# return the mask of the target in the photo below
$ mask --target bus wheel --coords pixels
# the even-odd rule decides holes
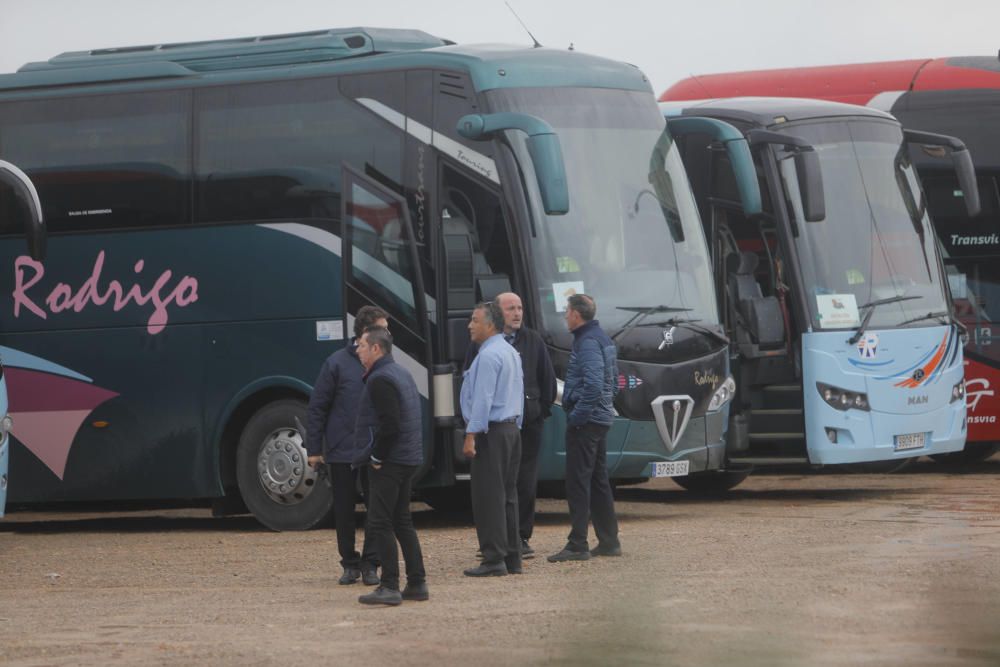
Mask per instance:
[[[306,406],[301,400],[283,399],[265,405],[256,412],[244,427],[238,444],[236,465],[239,490],[248,508],[263,525],[275,531],[310,529],[327,520],[332,515],[332,493],[325,475],[320,475],[307,465],[307,455],[304,445],[304,433],[300,433],[297,425],[305,422]]]
[[[965,464],[978,463],[984,461],[1000,450],[1000,443],[992,442],[975,442],[971,443],[967,443],[962,451],[944,454],[934,455],[930,457],[936,462],[944,464]]]
[[[715,495],[724,493],[742,483],[750,474],[750,468],[745,470],[715,471],[698,473],[672,478],[674,482],[683,488],[695,494],[702,495]]]

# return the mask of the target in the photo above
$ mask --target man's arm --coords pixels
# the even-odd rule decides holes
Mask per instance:
[[[581,342],[580,348],[577,354],[577,360],[581,371],[580,378],[576,392],[577,399],[568,418],[569,424],[573,426],[581,426],[587,423],[600,401],[604,383],[604,358],[599,344],[594,338],[588,338]]]
[[[539,404],[544,417],[548,417],[551,413],[551,406],[555,402],[557,391],[557,383],[554,368],[547,348],[540,336],[535,340],[538,350],[537,379],[540,390]]]
[[[373,463],[381,464],[390,453],[398,440],[400,431],[400,405],[398,392],[392,382],[386,378],[378,377],[372,380],[369,385],[369,391],[378,421],[374,434],[374,439],[371,457]]]
[[[466,428],[466,434],[484,432],[488,431],[489,414],[497,387],[500,362],[494,355],[485,354],[481,352],[478,357],[475,379],[471,393],[471,401],[472,405]]]
[[[336,390],[339,379],[339,367],[327,360],[324,363],[317,378],[307,406],[306,447],[310,465],[322,462],[324,433],[326,422],[336,394]]]

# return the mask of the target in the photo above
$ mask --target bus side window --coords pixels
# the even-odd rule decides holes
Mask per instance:
[[[114,95],[95,95],[55,101],[50,99],[6,103],[0,111],[0,125],[3,129],[3,158],[19,165],[32,179],[38,191],[49,231],[104,230],[185,224],[190,222],[190,93],[186,91],[149,91]]]
[[[340,170],[343,162],[355,165],[381,180],[396,184],[401,183],[402,159],[402,132],[388,126],[383,119],[339,92],[337,78],[313,79],[308,86],[299,81],[227,86],[197,91],[195,100],[196,128],[195,221],[200,222],[246,221],[272,219],[338,219],[341,195]]]
[[[449,236],[468,236],[472,254],[472,270],[477,300],[491,300],[498,294],[510,290],[513,271],[513,258],[507,227],[498,195],[452,168],[444,166],[442,181],[441,208],[442,234]]]

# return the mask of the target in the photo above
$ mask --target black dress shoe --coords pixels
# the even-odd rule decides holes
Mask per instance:
[[[609,547],[599,544],[596,547],[590,550],[590,555],[597,557],[622,557],[622,551],[621,546]]]
[[[506,566],[503,562],[489,564],[483,563],[478,566],[464,570],[464,575],[472,577],[501,576],[505,576],[509,573]]]
[[[380,579],[375,568],[373,567],[369,567],[361,569],[361,578],[364,585],[372,586],[380,584]]]
[[[339,579],[337,584],[344,585],[349,585],[358,581],[362,574],[360,569],[352,567],[345,567],[343,573]]]
[[[417,584],[408,583],[402,592],[402,599],[410,601],[425,601],[429,599],[429,592],[425,581]]]
[[[394,606],[400,605],[402,601],[402,596],[399,591],[379,586],[373,592],[359,596],[358,601],[363,604],[375,605],[378,604]]]
[[[520,551],[522,559],[527,559],[534,558],[535,551],[529,544],[527,539],[522,539],[521,544]]]
[[[547,557],[548,562],[585,561],[591,559],[591,553],[588,551],[573,551],[565,548],[557,553]]]

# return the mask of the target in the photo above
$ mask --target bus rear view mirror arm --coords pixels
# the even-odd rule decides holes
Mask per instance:
[[[813,147],[806,141],[794,135],[755,129],[748,132],[748,139],[752,147],[766,144],[782,146],[785,150],[793,153],[804,215],[806,222],[819,222],[825,219],[825,201],[821,169],[818,155]]]
[[[512,112],[500,112],[491,114],[470,114],[458,119],[457,130],[461,136],[474,140],[490,140],[496,132],[507,130],[519,130],[528,135],[526,145],[534,168],[543,206],[547,215],[563,215],[569,211],[569,201],[565,165],[558,137],[548,123],[532,115]]]
[[[728,155],[742,203],[744,215],[748,218],[762,213],[762,202],[759,184],[748,142],[740,131],[728,123],[716,119],[699,117],[682,117],[668,118],[667,123],[670,133],[676,137],[691,134],[706,134],[723,145]]]
[[[904,138],[907,143],[946,148],[951,154],[952,161],[965,202],[967,213],[970,218],[978,215],[981,209],[980,199],[973,162],[970,153],[963,142],[955,137],[933,133],[911,130],[904,130]]]
[[[16,199],[21,202],[28,215],[28,219],[24,221],[29,251],[32,258],[39,261],[44,259],[46,252],[46,232],[41,205],[36,189],[28,176],[16,166],[0,159],[0,182],[11,188]]]

